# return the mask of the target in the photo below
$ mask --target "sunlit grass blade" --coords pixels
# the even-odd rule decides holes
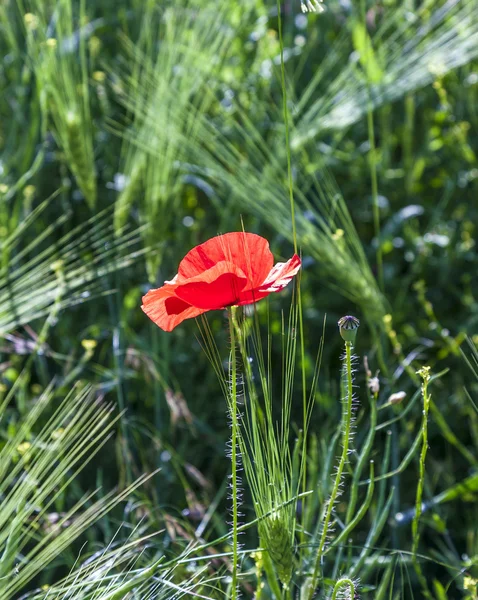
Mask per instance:
[[[372,39],[372,43],[377,52],[381,65],[382,75],[377,82],[370,81],[370,99],[374,108],[395,101],[410,92],[431,84],[437,76],[441,76],[458,67],[470,63],[478,54],[478,15],[473,0],[461,2],[454,0],[434,9],[428,4],[412,13],[406,5],[400,5],[392,11],[387,11]],[[337,73],[337,63],[350,56],[353,49],[350,31],[344,31],[325,59],[301,97],[297,99],[295,114],[297,128],[292,137],[292,147],[296,150],[328,130],[342,130],[363,118],[367,111],[369,94],[367,81],[356,64],[360,57],[357,51]],[[323,82],[327,82],[327,88],[322,88]]]
[[[83,302],[95,296],[110,291],[104,284],[105,276],[133,264],[145,251],[138,248],[139,232],[129,231],[119,238],[114,235],[111,219],[111,211],[107,210],[91,220],[74,227],[66,233],[60,234],[68,220],[68,215],[59,216],[38,234],[36,230],[41,214],[55,202],[54,198],[40,205],[5,239],[0,243],[0,251],[3,261],[0,271],[0,333],[5,333],[22,324],[29,322],[47,313],[55,303],[61,308]]]
[[[186,598],[196,598],[203,599],[223,597],[219,585],[219,578],[211,577],[207,572],[207,566],[200,567],[191,574],[185,573],[180,565],[181,556],[178,557],[177,565],[163,566],[164,558],[152,559],[149,555],[154,548],[153,536],[132,536],[130,540],[123,543],[112,542],[108,547],[96,553],[74,569],[68,576],[59,582],[49,586],[47,590],[26,595],[23,600],[121,600],[125,598],[140,598],[144,600],[162,600]]]
[[[147,245],[156,244],[158,250],[147,259],[150,282],[155,282],[162,255],[161,249],[173,221],[180,213],[180,191],[184,184],[178,165],[189,157],[189,140],[197,138],[199,122],[195,114],[205,114],[210,108],[214,98],[215,77],[221,61],[226,56],[233,32],[226,19],[227,7],[223,5],[211,9],[195,0],[191,0],[184,5],[159,7],[150,3],[144,10],[140,40],[135,46],[128,38],[123,38],[124,53],[123,70],[113,73],[121,81],[124,89],[120,100],[124,105],[131,123],[123,133],[123,172],[126,180],[116,202],[115,219],[115,231],[120,233],[134,205],[138,206],[140,220],[150,226],[143,232]]]
[[[88,493],[60,516],[52,527],[49,518],[50,513],[55,512],[55,502],[65,491],[79,472],[99,452],[112,436],[118,416],[112,417],[113,407],[99,398],[90,386],[79,386],[70,393],[56,409],[52,407],[55,392],[53,384],[45,390],[31,410],[18,424],[14,433],[0,451],[0,492],[2,499],[0,514],[0,594],[6,600],[15,597],[36,575],[42,571],[83,532],[119,502],[125,499],[139,485],[150,476],[143,476],[131,486],[120,492],[109,492],[101,499],[92,502],[95,493]],[[15,388],[6,397],[0,407],[0,417],[4,414]]]

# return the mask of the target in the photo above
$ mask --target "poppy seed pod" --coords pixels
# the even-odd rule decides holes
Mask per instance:
[[[353,344],[355,341],[357,330],[361,322],[354,316],[347,315],[338,320],[338,325],[340,334],[344,341],[348,342]]]

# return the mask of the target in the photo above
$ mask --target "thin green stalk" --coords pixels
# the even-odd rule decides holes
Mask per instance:
[[[263,562],[264,570],[266,574],[267,580],[272,591],[276,598],[279,599],[283,596],[275,573],[272,561],[269,554],[266,549],[263,553]],[[264,546],[262,542],[260,546]]]
[[[283,102],[283,114],[285,129],[285,137],[287,160],[287,167],[289,194],[291,215],[294,252],[297,253],[297,238],[295,216],[295,207],[293,191],[293,183],[291,167],[290,135],[289,128],[287,102],[287,97],[283,48],[284,48],[282,31],[281,8],[280,0],[277,0],[278,20],[278,29],[280,48],[281,78],[281,82]]]
[[[430,367],[422,367],[418,372],[422,379],[423,414],[421,430],[422,432],[422,445],[419,463],[419,476],[416,495],[415,512],[412,524],[412,536],[413,540],[412,547],[412,552],[413,564],[418,578],[422,587],[424,597],[431,599],[432,597],[428,589],[427,583],[420,564],[417,557],[417,553],[419,542],[419,523],[422,511],[422,501],[425,473],[425,463],[428,446],[428,416],[430,404],[430,397],[428,393],[428,385],[430,378]]]
[[[121,295],[119,291],[114,298],[111,294],[108,298],[108,302],[113,325],[113,330],[112,342],[114,369],[117,383],[116,388],[118,402],[118,406],[120,413],[120,436],[118,442],[123,463],[121,467],[121,479],[124,479],[123,484],[129,485],[133,479],[129,451],[129,435],[128,424],[126,414],[126,406],[124,388],[123,369],[124,353],[121,346],[123,339],[123,331],[122,324],[120,320],[120,309],[119,304]],[[115,281],[117,289],[121,289],[118,274],[115,274]]]
[[[281,82],[283,105],[283,114],[285,130],[285,137],[287,161],[287,170],[291,217],[294,252],[298,254],[297,233],[296,229],[295,208],[291,162],[290,136],[287,103],[287,94],[285,74],[284,53],[284,47],[282,31],[281,6],[280,0],[277,0],[278,22],[278,29],[280,49],[281,77]],[[306,490],[307,485],[306,476],[306,470],[305,466],[307,454],[307,428],[308,418],[306,384],[305,357],[305,350],[303,316],[301,297],[300,275],[297,279],[297,298],[298,306],[301,370],[302,395],[303,415],[303,443],[301,468],[302,476],[301,487],[303,494]],[[304,547],[305,537],[305,531],[303,527],[301,533],[301,552]],[[302,510],[306,515],[304,499]],[[303,564],[302,556],[299,564]]]
[[[383,260],[380,238],[380,214],[378,196],[378,185],[377,176],[375,136],[373,113],[373,104],[371,94],[371,84],[368,69],[365,67],[364,72],[366,78],[367,88],[367,124],[369,144],[369,160],[371,180],[374,230],[374,234],[377,241],[376,255],[377,271],[379,287],[382,292],[384,291]],[[367,32],[366,9],[365,0],[361,0],[361,10],[363,24]],[[366,36],[365,41],[367,50],[365,60],[368,61],[369,57],[369,42]]]
[[[341,541],[345,539],[361,520],[370,506],[374,489],[374,463],[370,460],[370,470],[369,485],[365,501],[356,513],[355,511],[358,497],[358,490],[360,483],[360,478],[365,464],[372,450],[376,430],[378,391],[376,391],[372,394],[370,387],[370,382],[372,375],[368,367],[368,362],[365,362],[366,367],[368,398],[370,406],[370,417],[369,432],[365,441],[363,447],[353,471],[353,477],[350,486],[350,493],[345,521],[345,527],[334,541],[333,546],[338,545]],[[333,577],[335,578],[342,562],[342,555],[345,547],[340,546],[336,555],[334,571]]]
[[[415,112],[415,96],[410,92],[405,98],[405,119],[403,139],[403,161],[405,172],[405,188],[408,198],[411,197],[414,178],[413,167],[413,140]]]
[[[409,450],[397,468],[375,478],[375,482],[381,481],[395,476],[402,472],[410,463],[415,453],[418,448],[420,441],[422,437],[422,430],[419,430]],[[364,485],[369,483],[368,479],[360,482],[360,485]]]
[[[163,431],[162,412],[162,392],[161,385],[157,378],[154,378],[153,386],[154,406],[154,416],[155,428],[159,435],[161,435]],[[164,346],[164,335],[162,340],[159,339],[160,335],[154,323],[151,323],[150,332],[152,337],[151,341],[154,355],[156,357],[164,357],[162,345]],[[159,451],[158,453],[158,464],[159,462]]]
[[[390,492],[384,507],[377,511],[377,514],[374,520],[360,555],[358,559],[350,570],[348,575],[355,578],[361,571],[365,563],[367,558],[376,544],[379,537],[387,521],[395,492],[393,487]]]
[[[371,178],[374,228],[374,232],[377,242],[376,256],[379,287],[383,293],[384,288],[383,265],[382,248],[380,238],[380,216],[378,196],[377,168],[376,165],[376,152],[373,114],[370,99],[369,100],[369,106],[367,116],[368,135],[370,148],[370,161],[369,159]]]
[[[232,600],[237,599],[237,579],[238,557],[238,501],[237,478],[237,434],[238,430],[237,407],[237,376],[236,353],[236,346],[234,322],[234,315],[235,307],[230,307],[228,311],[231,349],[229,373],[230,373],[230,408],[232,423],[232,437],[231,441],[232,445],[231,451],[232,473],[232,490],[233,512],[233,556],[232,579]]]
[[[324,519],[323,527],[316,558],[314,570],[309,591],[308,599],[312,600],[317,586],[321,560],[326,542],[334,505],[339,492],[343,471],[346,465],[351,435],[352,421],[353,386],[352,373],[352,343],[346,340],[345,345],[346,352],[345,361],[347,391],[342,413],[342,438],[343,442],[342,447],[342,453],[337,470],[333,488],[328,503]]]

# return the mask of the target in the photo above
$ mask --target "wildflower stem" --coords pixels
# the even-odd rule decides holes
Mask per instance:
[[[342,418],[342,454],[338,466],[332,491],[328,501],[327,508],[325,513],[322,531],[315,561],[315,565],[308,596],[308,600],[312,600],[317,586],[320,566],[326,542],[334,505],[340,489],[341,479],[347,460],[351,435],[352,421],[353,382],[352,375],[352,342],[346,341],[345,346],[346,395],[345,402],[343,403]]]
[[[428,391],[428,384],[430,380],[430,367],[424,367],[417,372],[422,378],[422,384],[421,389],[423,401],[423,411],[421,431],[422,443],[419,464],[419,477],[417,487],[415,507],[415,512],[412,524],[412,536],[413,540],[412,547],[412,558],[414,567],[422,588],[425,599],[432,597],[428,589],[427,583],[420,564],[417,557],[417,553],[419,541],[419,523],[422,511],[422,501],[425,473],[425,463],[428,445],[428,416],[430,404],[430,397]]]
[[[232,424],[231,454],[232,470],[232,495],[233,529],[232,533],[233,537],[233,555],[232,578],[232,587],[231,600],[237,599],[237,579],[238,557],[238,501],[237,478],[237,434],[238,430],[237,409],[237,376],[236,349],[235,330],[234,325],[235,307],[231,306],[228,311],[231,348],[229,372],[230,378],[230,409]]]

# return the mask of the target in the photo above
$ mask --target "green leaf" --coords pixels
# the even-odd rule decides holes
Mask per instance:
[[[448,598],[447,594],[443,586],[439,581],[435,579],[433,583],[434,590],[437,600],[447,600]]]

